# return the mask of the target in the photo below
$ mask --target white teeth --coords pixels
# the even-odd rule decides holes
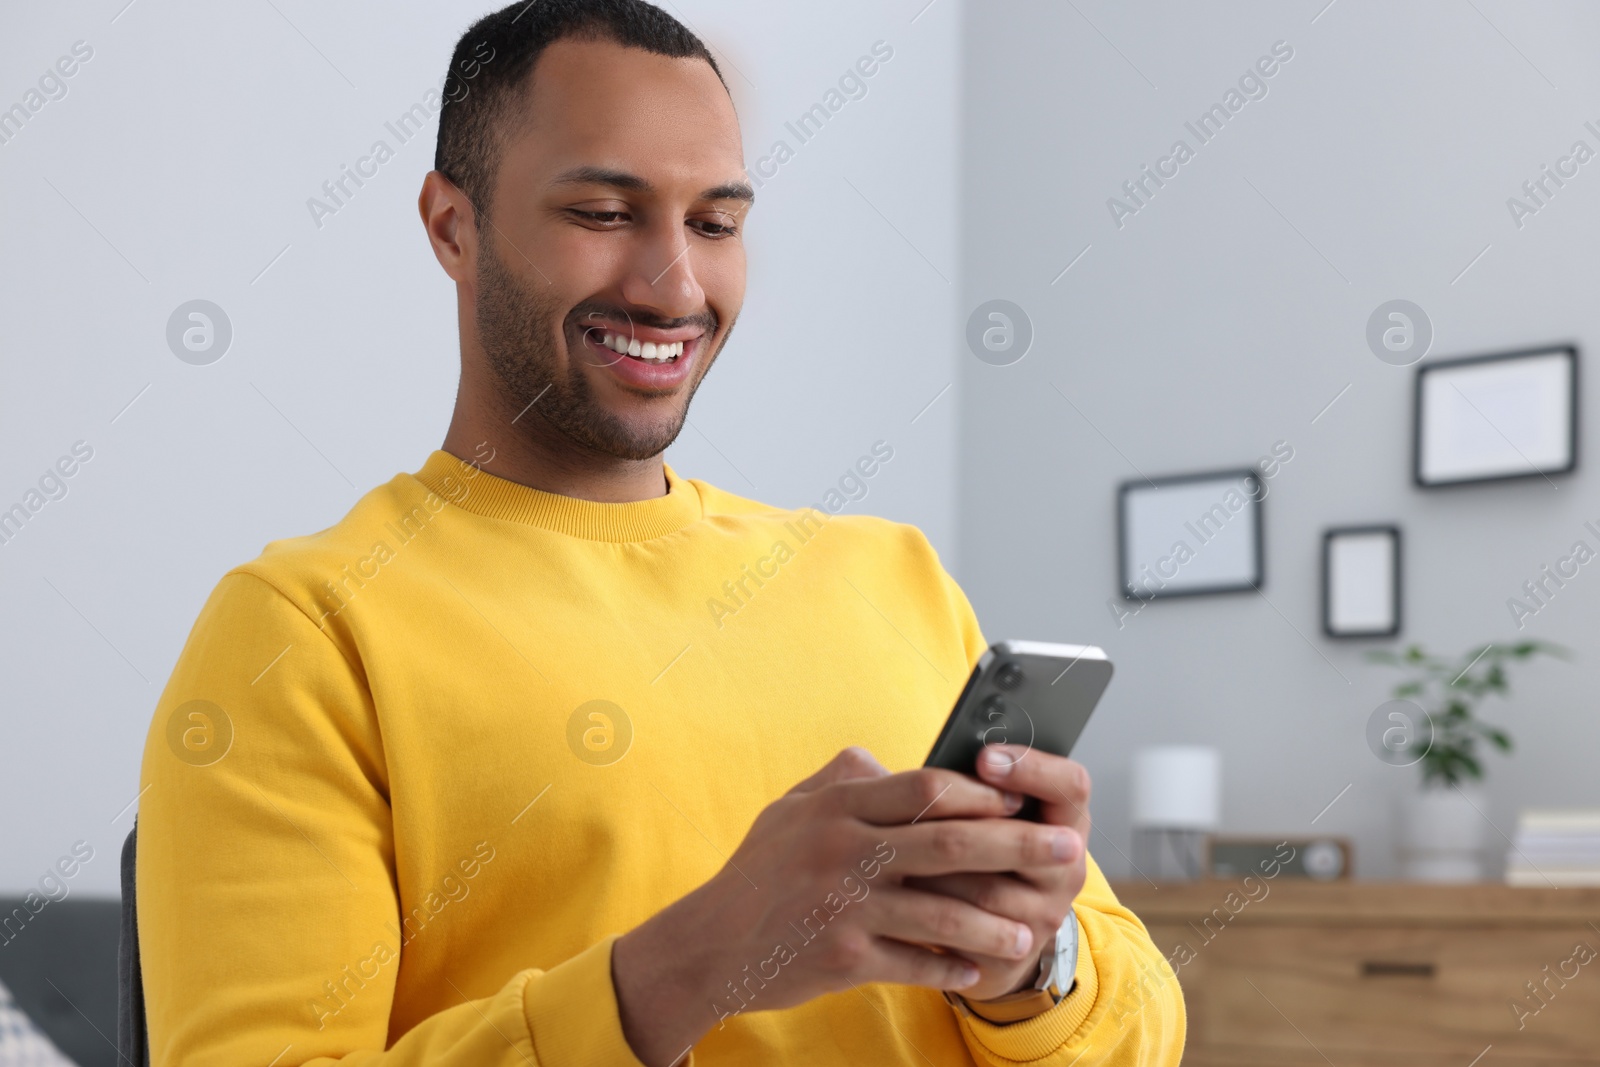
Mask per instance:
[[[685,342],[663,343],[641,342],[634,338],[626,338],[620,335],[607,333],[603,338],[602,345],[614,351],[656,364],[667,362],[683,354],[685,347]]]

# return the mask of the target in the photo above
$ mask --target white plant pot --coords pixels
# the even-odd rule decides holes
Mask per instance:
[[[1403,878],[1414,881],[1459,883],[1481,881],[1485,876],[1485,846],[1489,825],[1483,813],[1486,801],[1480,786],[1464,785],[1460,787],[1427,787],[1405,798],[1402,805],[1400,848]]]

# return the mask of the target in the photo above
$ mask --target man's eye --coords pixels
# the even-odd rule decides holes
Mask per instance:
[[[596,212],[584,211],[574,211],[575,214],[583,218],[603,224],[609,224],[623,220],[627,217],[625,212],[611,211]]]
[[[737,226],[730,223],[715,222],[703,220],[691,220],[690,224],[694,226],[705,236],[715,238],[721,238],[731,236],[737,233]]]

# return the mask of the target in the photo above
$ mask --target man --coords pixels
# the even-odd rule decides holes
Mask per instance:
[[[734,109],[712,56],[681,24],[641,0],[535,0],[485,17],[460,38],[420,212],[436,257],[457,286],[463,373],[444,449],[366,496],[332,529],[282,542],[225,576],[203,609],[154,717],[145,755],[137,881],[151,1054],[155,1064],[701,1064],[1177,1064],[1185,1031],[1178,985],[1136,918],[1120,906],[1086,852],[1088,776],[1071,760],[1001,747],[979,777],[916,769],[985,643],[968,602],[916,528],[871,518],[775,509],[681,477],[662,462],[695,390],[727,342],[744,298],[743,225],[752,202]],[[1044,822],[1008,819],[1026,794],[1041,799]]]

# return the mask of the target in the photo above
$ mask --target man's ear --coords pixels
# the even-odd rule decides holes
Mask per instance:
[[[478,250],[478,235],[474,208],[464,192],[436,169],[425,176],[418,200],[418,210],[435,256],[448,275],[458,283],[474,277]]]

